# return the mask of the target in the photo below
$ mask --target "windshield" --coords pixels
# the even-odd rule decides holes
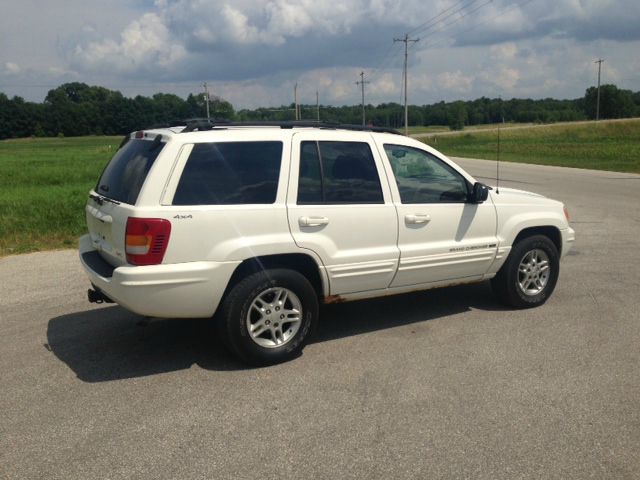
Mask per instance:
[[[161,135],[154,140],[131,140],[125,143],[117,152],[104,170],[96,187],[95,191],[101,195],[123,203],[132,204],[136,202],[141,188],[151,167],[165,144],[161,140]]]

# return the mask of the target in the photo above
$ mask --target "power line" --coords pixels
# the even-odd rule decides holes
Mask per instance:
[[[369,76],[370,80],[372,80],[383,70],[383,66],[387,65],[388,61],[394,59],[398,51],[397,48],[393,48],[398,46],[396,42],[392,42],[389,47],[383,55],[381,61],[371,70],[372,72]]]
[[[362,125],[364,126],[366,125],[365,108],[365,84],[369,84],[371,82],[364,79],[364,71],[361,71],[360,75],[361,79],[360,81],[355,81],[356,84],[361,86],[362,94]]]
[[[487,0],[479,5],[478,5],[473,9],[469,11],[463,12],[460,9],[460,16],[445,24],[440,27],[439,29],[430,31],[423,36],[423,38],[428,38],[447,29],[460,21],[464,18],[476,12],[487,5],[493,2],[493,0]]]
[[[461,0],[450,7],[442,11],[438,14],[431,18],[425,22],[415,27],[411,30],[406,33],[410,35],[419,33],[427,29],[452,15],[476,2],[477,0]],[[448,15],[443,19],[438,20],[440,17],[453,9],[458,7],[466,2],[470,2],[468,4],[464,5],[460,9],[453,12]]]
[[[469,32],[507,13],[508,13],[518,7],[523,7],[534,0],[526,0],[521,2],[512,4],[495,15],[481,22],[475,24],[469,28],[464,30],[458,33],[463,34]],[[444,38],[429,45],[432,47],[441,45],[448,39]]]

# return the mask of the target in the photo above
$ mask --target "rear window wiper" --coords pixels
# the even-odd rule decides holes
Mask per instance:
[[[95,194],[90,193],[89,196],[90,198],[100,205],[101,205],[105,202],[111,203],[116,205],[120,205],[121,203],[117,201],[107,197]]]

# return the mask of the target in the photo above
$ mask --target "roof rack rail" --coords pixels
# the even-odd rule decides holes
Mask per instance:
[[[368,126],[319,121],[309,121],[305,120],[297,121],[253,121],[237,122],[220,119],[215,120],[199,119],[189,119],[185,121],[186,127],[181,133],[197,131],[203,131],[231,127],[249,127],[253,126],[262,127],[278,127],[282,129],[288,129],[300,127],[305,128],[337,129],[357,131],[365,131],[396,134],[403,135],[395,129],[386,127]]]

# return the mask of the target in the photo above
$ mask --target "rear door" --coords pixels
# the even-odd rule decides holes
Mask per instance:
[[[130,139],[118,150],[103,172],[94,190],[90,191],[90,197],[86,205],[86,217],[88,229],[94,246],[105,260],[115,266],[126,264],[125,244],[125,232],[127,219],[132,213],[142,187],[153,164],[165,144],[160,135],[149,135],[138,139]]]
[[[386,288],[391,282],[396,271],[399,255],[397,244],[398,225],[397,216],[381,161],[370,134],[358,134],[332,131],[320,132],[296,132],[293,137],[291,165],[287,206],[290,229],[297,245],[315,252],[322,259],[330,284],[330,293],[334,295]]]

